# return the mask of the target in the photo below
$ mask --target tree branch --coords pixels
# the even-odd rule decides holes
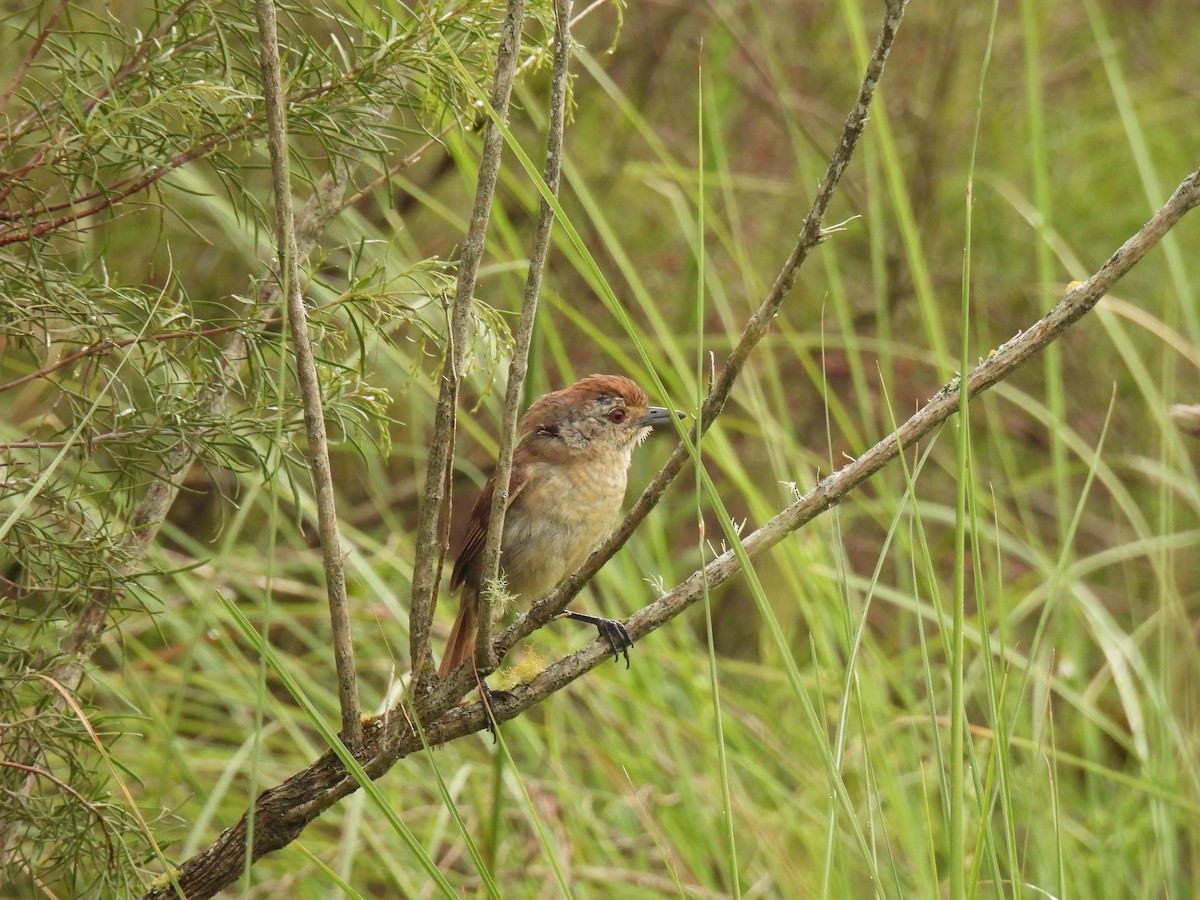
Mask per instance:
[[[500,169],[504,139],[501,131],[489,117],[485,130],[474,205],[460,260],[458,282],[449,313],[450,322],[447,352],[442,374],[415,549],[410,612],[410,656],[415,692],[423,694],[433,673],[430,661],[430,633],[449,520],[447,505],[452,469],[455,413],[460,372],[464,358],[477,275],[485,247],[491,207]],[[499,120],[505,121],[517,65],[524,14],[524,0],[509,0],[497,58],[497,65],[490,102]]]
[[[290,334],[294,347],[308,441],[308,454],[317,507],[319,532],[328,599],[342,723],[341,735],[351,752],[358,753],[363,736],[341,546],[320,386],[308,332],[306,312],[301,288],[286,139],[286,127],[274,0],[256,0],[260,58],[263,79],[275,205],[277,246],[281,279],[285,292]]]
[[[497,578],[499,570],[500,546],[508,500],[512,459],[516,441],[516,433],[544,265],[549,249],[555,213],[544,196],[540,201],[538,222],[529,261],[525,291],[509,371],[492,501],[482,565],[482,584],[487,585]],[[571,45],[570,30],[571,0],[555,0],[556,23],[546,155],[543,179],[551,194],[557,197],[560,180]],[[476,666],[482,672],[489,672],[495,667],[495,658],[492,654],[492,615],[489,601],[478,623]]]

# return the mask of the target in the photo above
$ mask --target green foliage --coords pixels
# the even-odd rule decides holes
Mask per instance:
[[[369,798],[354,794],[245,876],[244,894],[416,896],[432,888],[421,857],[434,859],[455,891],[506,896],[941,896],[957,867],[968,897],[1187,897],[1200,856],[1196,620],[1200,499],[1195,447],[1166,418],[1169,403],[1197,401],[1196,221],[1189,221],[1051,352],[972,405],[968,447],[946,431],[711,596],[711,632],[697,609],[638,645],[630,671],[608,665],[503,730],[504,757],[483,737],[402,762]],[[43,884],[63,896],[129,895],[161,870],[149,834],[173,864],[204,848],[250,801],[324,752],[322,728],[339,716],[298,405],[270,286],[273,237],[252,10],[217,2],[145,10],[139,4],[67,7],[21,74],[51,7],[5,20],[3,190],[0,236],[0,764],[40,748],[39,773],[0,766],[0,833],[20,836],[3,878],[23,897]],[[966,327],[968,364],[1034,320],[1133,231],[1192,167],[1194,15],[1186,3],[1001,3],[974,159],[969,284],[963,289],[964,208],[989,4],[912,5],[864,141],[829,219],[847,226],[817,250],[702,451],[727,515],[750,532],[825,473],[866,449],[963,367],[955,341]],[[601,9],[581,23],[562,205],[603,274],[558,230],[535,337],[529,389],[533,395],[591,371],[624,371],[648,384],[638,343],[677,407],[686,408],[735,341],[787,255],[861,73],[880,4],[721,0],[680,9],[631,4],[610,55],[617,14]],[[454,268],[475,184],[478,109],[430,21],[486,91],[502,6],[464,2],[424,6],[333,4],[280,10],[298,209],[341,162],[358,197],[330,220],[309,260],[306,290],[332,439],[361,687],[368,710],[390,709],[404,686],[412,541]],[[509,153],[492,222],[458,427],[455,508],[462,510],[491,465],[509,316],[519,305],[538,193]],[[624,616],[681,580],[730,538],[687,474],[580,602]],[[99,592],[119,599],[83,690],[103,754],[75,712],[54,708],[46,681],[89,598]],[[526,153],[539,164],[546,6],[538,5],[510,125]],[[132,519],[166,461],[187,458],[190,471],[161,531],[143,552]],[[952,755],[952,671],[961,664],[965,752]],[[561,622],[533,641],[550,657],[585,639]],[[962,778],[965,854],[951,860],[955,773]],[[636,334],[615,325],[597,277],[607,278]],[[634,465],[641,485],[668,450],[657,442]],[[963,469],[964,541],[955,541],[956,477]],[[960,614],[964,653],[949,639]]]
[[[130,729],[126,721],[93,743],[81,712],[63,714],[47,679],[74,678],[72,650],[88,642],[83,620],[96,607],[138,631],[172,615],[161,578],[202,561],[154,543],[165,507],[149,503],[152,485],[183,484],[173,515],[197,525],[201,542],[224,527],[247,483],[307,483],[304,455],[295,447],[303,421],[288,358],[280,355],[280,315],[273,283],[269,185],[253,7],[245,4],[184,4],[40,7],[12,15],[4,22],[5,44],[0,229],[0,586],[5,602],[0,614],[0,713],[4,788],[18,798],[0,813],[5,875],[75,896],[129,894],[154,841],[128,809],[108,798],[113,784],[97,770],[99,749]],[[428,133],[474,117],[459,70],[436,48],[448,41],[476,78],[489,78],[493,10],[489,4],[448,3],[387,20],[348,7],[297,5],[285,9],[288,125],[304,197],[323,174],[340,168],[357,185],[424,145]],[[306,290],[331,439],[364,459],[387,457],[394,400],[436,365],[444,344],[444,310],[454,267],[438,257],[409,255],[387,240],[324,236],[315,200],[307,209],[309,266]],[[503,320],[481,303],[476,332],[478,364],[490,370],[508,342]],[[372,366],[381,343],[401,349],[386,380]],[[101,652],[99,664],[125,665],[123,638]],[[86,715],[116,722],[102,703]],[[341,205],[345,192],[321,201]]]

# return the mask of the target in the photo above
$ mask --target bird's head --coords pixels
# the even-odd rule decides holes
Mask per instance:
[[[619,454],[628,459],[634,447],[648,436],[655,426],[668,423],[672,415],[683,416],[664,407],[651,406],[647,394],[629,378],[613,375],[591,375],[566,388],[543,396],[530,407],[521,422],[522,444],[539,445],[546,452],[581,456]]]

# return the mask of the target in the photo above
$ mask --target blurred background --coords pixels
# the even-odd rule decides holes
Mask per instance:
[[[973,896],[1189,897],[1200,850],[1199,443],[1169,420],[1171,404],[1200,402],[1200,328],[1193,215],[1060,342],[971,406],[967,545],[955,542],[956,423],[755,563],[759,590],[739,577],[635,648],[631,670],[606,665],[503,729],[512,765],[481,735],[401,763],[380,785],[401,819],[462,895],[485,891],[432,777],[437,767],[504,897],[941,896],[958,866]],[[137,892],[139,872],[160,870],[146,833],[177,863],[204,847],[242,814],[250,797],[318,757],[322,740],[281,680],[263,665],[224,605],[237,604],[330,723],[338,710],[319,552],[296,393],[275,321],[253,325],[273,254],[266,144],[256,123],[253,12],[237,5],[78,4],[6,7],[4,128],[0,382],[1,645],[8,758],[31,735],[91,808],[48,782],[8,810],[11,896],[114,896]],[[1008,0],[998,3],[913,3],[900,30],[866,133],[825,222],[844,226],[815,251],[701,451],[730,516],[745,535],[905,419],[959,371],[964,289],[969,291],[969,366],[1034,321],[1146,221],[1197,163],[1200,15],[1186,0]],[[529,400],[594,371],[630,374],[660,403],[691,411],[787,258],[855,96],[883,13],[875,0],[677,2],[576,5],[576,55],[561,202],[635,327],[626,333],[561,228],[548,264],[526,388]],[[421,9],[337,3],[281,10],[297,207],[340,160],[349,171],[348,203],[317,236],[308,291],[326,395],[363,703],[378,713],[397,701],[408,671],[408,606],[414,537],[454,272],[474,193],[482,120],[461,78],[488,85],[501,4],[465,2]],[[509,152],[492,218],[457,429],[454,510],[467,511],[494,460],[511,328],[520,304],[539,194]],[[425,896],[434,890],[384,817],[359,792],[246,875],[242,896]],[[580,597],[580,607],[624,618],[722,551],[722,526],[688,468],[642,528]],[[59,646],[92,593],[120,589],[122,602],[84,684],[102,753],[69,714],[36,721]],[[534,4],[510,119],[516,139],[541,168],[553,9]],[[157,540],[127,567],[129,521],[163,457],[183,445],[194,460]],[[956,563],[965,565],[964,758],[951,759],[949,635]],[[37,232],[38,225],[159,171],[171,172],[96,215]],[[229,395],[214,407],[205,392],[234,333],[248,336]],[[559,622],[530,641],[543,661],[580,647],[593,634]],[[949,780],[965,770],[965,857],[952,854]],[[657,437],[635,458],[629,502],[667,456],[672,440]],[[116,346],[48,372],[69,353],[111,339]],[[455,605],[443,596],[433,648],[439,653]],[[117,786],[125,784],[150,825],[137,824]]]

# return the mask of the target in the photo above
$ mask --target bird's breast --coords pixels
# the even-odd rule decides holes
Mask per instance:
[[[544,596],[564,577],[580,565],[609,532],[620,509],[626,489],[626,463],[622,458],[564,464],[533,463],[528,482],[514,501],[506,516],[501,561],[510,591],[527,603]]]

